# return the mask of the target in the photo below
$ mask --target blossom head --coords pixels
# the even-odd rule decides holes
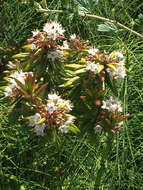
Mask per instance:
[[[9,78],[9,82],[4,91],[5,96],[7,97],[11,97],[13,96],[15,91],[20,88],[20,87],[17,81],[18,81],[23,85],[25,85],[25,80],[27,76],[28,72],[16,71],[14,73],[10,74]]]
[[[39,111],[39,113],[37,113],[29,119],[29,125],[31,126],[35,126],[34,130],[38,136],[44,136],[43,134],[47,132],[49,129],[52,130],[57,130],[57,132],[62,133],[66,133],[69,131],[70,125],[72,125],[74,121],[75,117],[68,113],[72,110],[72,108],[73,106],[69,100],[65,100],[63,99],[55,93],[54,94],[50,94],[48,95],[47,104],[45,105],[40,105],[42,106],[38,107]]]
[[[88,51],[89,54],[93,56],[97,54],[98,52],[99,54],[99,49],[95,48],[90,48]]]
[[[111,95],[110,98],[107,100],[102,102],[103,104],[101,108],[109,111],[110,112],[122,112],[122,110],[121,101],[116,98],[113,98]]]
[[[45,132],[44,131],[46,127],[45,123],[38,125],[35,126],[34,131],[35,132],[37,136],[45,136]]]
[[[56,40],[57,37],[62,36],[64,35],[62,34],[66,31],[62,28],[61,24],[60,24],[56,22],[53,22],[49,23],[49,22],[45,24],[43,28],[43,31],[47,33],[48,37],[54,40]]]

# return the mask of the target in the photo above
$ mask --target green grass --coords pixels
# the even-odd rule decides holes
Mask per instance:
[[[6,0],[0,7],[0,19],[2,19],[0,35],[0,46],[7,47],[20,47],[31,34],[31,31],[37,28],[41,29],[44,22],[51,19],[58,20],[68,29],[67,35],[75,32],[80,35],[83,39],[89,39],[94,46],[101,45],[101,49],[109,51],[121,49],[125,53],[128,72],[128,76],[125,82],[125,86],[124,93],[122,98],[125,104],[124,111],[130,114],[129,119],[125,122],[123,132],[115,135],[111,153],[110,153],[102,181],[101,189],[106,190],[143,190],[143,109],[143,66],[142,49],[143,39],[139,38],[124,30],[115,33],[107,32],[97,32],[98,24],[104,23],[102,21],[86,18],[84,19],[73,14],[67,15],[50,14],[44,15],[36,11],[32,4],[22,4],[17,0]],[[72,190],[93,190],[98,167],[98,160],[103,150],[103,145],[101,141],[98,147],[89,141],[87,134],[76,136],[78,137],[66,135],[62,138],[60,144],[47,143],[46,146],[40,138],[33,141],[29,134],[28,127],[19,120],[16,124],[9,123],[7,110],[11,108],[3,99],[1,91],[0,100],[0,186],[0,190]],[[138,0],[134,1],[129,0],[124,2],[124,1],[99,0],[97,5],[94,0],[72,1],[53,0],[48,2],[48,7],[52,9],[63,9],[70,7],[72,12],[76,5],[83,6],[90,12],[102,16],[118,20],[131,28],[140,32],[142,31],[142,19],[133,25],[132,22],[136,20],[142,9],[142,2]]]

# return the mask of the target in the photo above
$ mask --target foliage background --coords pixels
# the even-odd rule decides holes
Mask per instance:
[[[59,20],[67,30],[67,36],[73,33],[80,34],[81,38],[90,40],[91,44],[96,46],[100,45],[102,50],[110,51],[115,50],[121,50],[126,57],[126,65],[128,72],[128,76],[123,85],[124,90],[123,99],[125,106],[125,111],[131,114],[130,118],[125,122],[123,132],[116,135],[113,144],[112,151],[106,164],[106,170],[103,177],[101,189],[107,190],[111,189],[126,190],[142,190],[143,174],[143,110],[143,84],[142,80],[143,66],[142,49],[143,39],[136,36],[114,24],[115,31],[112,27],[102,28],[98,25],[105,24],[103,21],[77,16],[78,11],[84,11],[117,20],[129,27],[141,33],[143,32],[143,4],[141,0],[119,0],[58,0],[47,0],[48,9],[54,9],[69,10],[70,14],[58,14],[52,13],[44,14],[38,11],[33,5],[33,1],[27,1],[27,3],[23,3],[18,0],[6,0],[0,2],[0,19],[1,23],[0,36],[0,47],[7,48],[11,48],[13,52],[22,45],[31,34],[31,31],[38,28],[41,29],[47,20]],[[5,190],[14,190],[18,189],[22,190],[26,189],[31,190],[58,190],[62,189],[69,190],[81,190],[94,189],[94,184],[96,173],[98,166],[96,163],[102,153],[102,140],[98,147],[89,141],[87,134],[76,136],[78,137],[66,135],[62,138],[60,144],[47,143],[46,147],[39,138],[36,142],[30,141],[28,130],[25,130],[25,127],[21,128],[20,121],[15,124],[8,123],[8,110],[10,107],[7,102],[4,102],[2,93],[0,93],[0,170],[0,189]],[[0,54],[0,69],[2,77],[2,71],[6,69],[6,61],[4,56]]]

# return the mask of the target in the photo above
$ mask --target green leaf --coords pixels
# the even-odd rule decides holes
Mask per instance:
[[[75,82],[79,79],[81,78],[77,76],[73,78],[72,78],[65,83],[65,84],[59,86],[62,87],[68,87],[72,85],[73,83],[74,82]]]
[[[41,10],[39,11],[43,10],[42,6],[40,5],[41,4],[35,1],[34,2],[34,6],[38,9],[36,10]]]
[[[64,66],[72,69],[76,69],[74,70],[78,69],[86,67],[84,66],[86,65],[74,64],[67,64]]]
[[[108,68],[109,66],[114,72],[116,69],[116,67],[112,64],[107,64]]]
[[[44,91],[48,85],[48,83],[44,84],[43,84],[38,90],[35,95],[37,96],[42,95]]]
[[[118,92],[115,82],[114,83],[113,78],[112,80],[107,72],[106,75],[105,81],[108,86],[112,92],[116,97],[118,96]]]
[[[11,80],[11,79],[7,77],[3,77],[4,80],[8,82]]]
[[[80,132],[79,128],[74,124],[71,124],[69,128],[70,131],[76,134]]]
[[[40,49],[39,49],[35,52],[34,56],[38,56],[42,54],[43,51],[41,47]]]
[[[38,125],[44,123],[46,120],[46,118],[44,118],[40,119],[37,123]]]
[[[14,59],[25,59],[29,57],[29,53],[21,53],[17,54],[11,57]]]
[[[47,1],[46,0],[42,0],[41,3],[41,4],[44,9],[45,9],[49,8],[47,6]]]
[[[6,87],[7,86],[2,86],[1,85],[0,90],[3,90],[4,91]]]
[[[106,22],[103,24],[99,24],[98,27],[97,31],[104,32],[112,32],[113,33],[118,31],[117,27],[112,23],[110,22]]]
[[[26,190],[26,189],[23,184],[22,186],[21,184],[20,189],[21,190]]]
[[[80,69],[74,72],[74,74],[81,74],[86,72],[88,71],[84,68],[82,69]]]
[[[21,87],[21,89],[26,93],[25,87],[22,82],[21,84],[21,81],[20,81],[15,78],[12,78],[15,80],[19,87]]]
[[[122,84],[121,89],[120,87],[120,92],[119,99],[122,100],[124,99],[124,95],[126,91],[127,87],[127,80],[125,79]]]
[[[78,12],[84,13],[88,13],[89,12],[87,8],[84,7],[80,4],[78,4],[77,8]]]

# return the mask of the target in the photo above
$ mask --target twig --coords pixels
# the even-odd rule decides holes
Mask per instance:
[[[78,16],[87,17],[93,18],[106,21],[117,24],[118,25],[123,28],[136,35],[137,36],[141,37],[142,39],[143,37],[143,35],[135,31],[121,23],[115,20],[114,20],[100,16],[93,14],[88,14],[80,12],[78,14],[80,15]],[[53,10],[45,9],[41,9],[42,12],[46,12],[59,13],[64,13],[68,14],[69,12],[68,11],[60,10]]]

